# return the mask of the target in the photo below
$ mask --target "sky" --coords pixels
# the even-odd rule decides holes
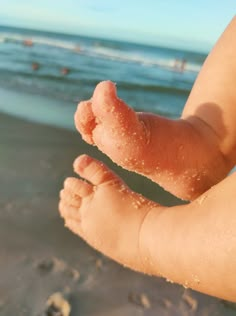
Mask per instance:
[[[150,44],[199,50],[209,50],[223,31],[236,12],[236,0],[230,0],[219,1],[213,0],[39,0],[0,0],[0,25],[14,26],[84,35],[137,42]]]

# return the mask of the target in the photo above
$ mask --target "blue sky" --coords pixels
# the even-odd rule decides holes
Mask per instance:
[[[0,2],[0,24],[71,33],[132,41],[137,42],[146,43],[176,47],[182,47],[192,49],[209,50],[220,35],[226,26],[235,14],[236,4],[235,0],[227,0],[221,1],[209,0],[114,0],[2,0]]]

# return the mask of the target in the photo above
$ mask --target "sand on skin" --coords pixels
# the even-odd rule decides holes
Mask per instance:
[[[66,293],[71,306],[71,316],[80,315],[86,316],[95,315],[123,316],[144,315],[236,315],[231,306],[227,306],[219,300],[184,288],[175,284],[171,284],[160,278],[151,277],[136,273],[124,268],[95,251],[80,239],[64,228],[63,222],[60,218],[57,210],[58,200],[58,195],[65,177],[73,175],[72,162],[77,155],[87,153],[106,162],[114,170],[135,190],[149,197],[167,205],[175,204],[177,200],[143,177],[126,172],[113,164],[93,147],[85,144],[77,133],[51,127],[31,123],[1,114],[0,119],[0,252],[1,256],[0,265],[0,315],[6,316],[19,315],[34,316],[45,315],[45,308],[48,298],[55,292]]]

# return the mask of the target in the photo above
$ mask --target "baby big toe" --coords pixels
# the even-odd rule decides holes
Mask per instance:
[[[116,175],[105,165],[99,161],[89,156],[85,155],[81,155],[75,160],[74,164],[74,168],[75,172],[88,181],[94,186],[104,184],[107,182],[113,183],[113,184],[122,182],[122,180]]]
[[[100,122],[104,126],[111,127],[120,130],[125,129],[131,125],[139,123],[135,111],[130,107],[122,100],[117,97],[116,87],[114,83],[110,81],[104,81],[99,83],[96,87],[93,95],[92,104],[92,110],[95,116],[97,121]]]

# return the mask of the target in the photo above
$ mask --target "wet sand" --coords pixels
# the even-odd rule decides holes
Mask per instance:
[[[218,315],[235,315],[236,312],[231,305],[214,298],[189,290],[177,285],[168,283],[164,279],[146,276],[122,267],[89,247],[86,243],[65,228],[57,210],[58,200],[58,194],[66,177],[73,175],[71,164],[75,157],[82,153],[87,153],[106,162],[114,170],[135,190],[154,200],[158,201],[166,205],[172,205],[179,202],[145,178],[127,172],[115,166],[93,147],[85,144],[77,133],[32,123],[1,114],[0,119],[0,274],[0,316],[29,316],[58,315],[55,310],[50,310],[46,303],[49,297],[56,292],[60,292],[70,304],[72,316],[103,316],[166,315],[170,316],[185,315],[213,316]]]

